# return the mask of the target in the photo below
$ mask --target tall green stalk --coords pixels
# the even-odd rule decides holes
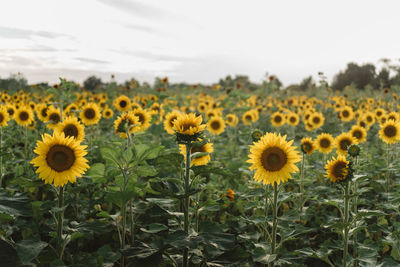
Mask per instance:
[[[57,224],[57,251],[59,259],[62,260],[64,247],[63,243],[63,235],[62,237],[63,231],[64,211],[63,207],[64,205],[64,190],[65,190],[63,186],[60,186],[58,192],[58,205]]]
[[[358,188],[358,184],[357,180],[355,180],[353,186],[353,210],[354,216],[357,216],[358,210],[358,198],[357,194]],[[357,243],[358,241],[357,232],[355,232],[353,237],[354,241],[353,255],[354,261],[353,266],[356,267],[358,266],[358,262],[357,258],[358,252]],[[358,162],[358,157],[356,157],[355,160],[355,167],[357,166]]]
[[[3,153],[3,149],[2,145],[3,139],[2,140],[3,136],[3,129],[1,125],[0,127],[0,187],[2,187],[3,171],[3,161],[2,163],[3,157],[2,158]]]
[[[390,182],[390,178],[389,163],[390,159],[389,152],[389,144],[386,144],[386,161],[387,165],[386,178],[386,185],[385,190],[387,194],[389,192]]]
[[[190,170],[191,160],[190,156],[191,148],[191,144],[189,140],[185,145],[186,149],[186,158],[184,187],[185,191],[184,206],[184,230],[188,235],[189,233],[189,203],[190,199],[189,195],[190,187]],[[183,267],[187,267],[189,266],[188,261],[188,248],[185,248],[183,254],[183,260],[182,265]]]
[[[277,225],[278,219],[277,213],[278,211],[278,203],[277,198],[278,200],[278,195],[279,191],[278,186],[276,182],[274,182],[273,191],[274,189],[273,202],[272,208],[273,216],[273,222],[272,233],[271,250],[271,254],[275,254],[276,246]],[[269,266],[273,267],[274,265],[273,261]]]
[[[349,228],[349,204],[350,194],[349,196],[350,181],[345,182],[344,195],[344,212],[343,225],[344,223],[343,236],[344,247],[343,254],[343,267],[347,267],[347,261],[346,263],[348,252],[348,242],[349,236],[348,238]]]
[[[304,178],[305,164],[305,153],[302,153],[302,159],[301,163],[300,176],[299,197],[299,201],[298,205],[299,209],[299,217],[301,221],[301,216],[303,208],[303,197],[304,187],[303,182]]]

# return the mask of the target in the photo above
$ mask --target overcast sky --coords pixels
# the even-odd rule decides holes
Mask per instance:
[[[92,73],[107,81],[113,73],[120,82],[133,77],[141,81],[153,82],[155,77],[168,76],[171,82],[212,83],[227,75],[244,74],[249,76],[252,81],[259,82],[264,79],[266,72],[277,75],[285,85],[300,82],[302,78],[312,74],[316,79],[318,71],[324,72],[330,79],[349,62],[365,63],[370,62],[375,64],[383,57],[398,61],[400,49],[399,20],[400,1],[340,0],[304,0],[261,1],[209,0],[196,1],[190,0],[149,0],[143,1],[119,0],[0,0],[0,78],[6,78],[11,73],[22,72],[31,84],[42,81],[57,82],[60,76],[80,83]]]

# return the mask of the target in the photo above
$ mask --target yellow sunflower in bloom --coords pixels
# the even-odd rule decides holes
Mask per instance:
[[[280,112],[274,112],[271,116],[270,120],[272,125],[272,126],[277,127],[283,126],[285,123],[285,119],[284,115]]]
[[[400,120],[400,116],[397,112],[393,112],[393,111],[387,114],[387,120],[392,120],[396,122],[399,122]]]
[[[336,137],[335,141],[338,154],[345,155],[347,154],[347,150],[349,146],[353,144],[357,144],[357,139],[350,134],[352,133],[345,132]]]
[[[77,112],[79,109],[78,105],[74,104],[76,103],[72,103],[70,104],[65,108],[65,112],[66,116],[75,116]]]
[[[355,125],[351,128],[350,133],[351,135],[357,139],[357,143],[362,143],[366,141],[367,133],[366,129],[360,126],[356,125]]]
[[[9,116],[10,119],[14,119],[14,117],[16,110],[15,106],[12,104],[7,104],[5,107],[9,115]]]
[[[326,133],[322,133],[316,138],[315,142],[319,151],[322,153],[327,154],[331,152],[333,148],[334,144],[334,139],[331,134]]]
[[[184,135],[194,135],[199,133],[205,129],[206,125],[202,124],[202,119],[201,115],[196,117],[197,116],[193,113],[188,113],[190,114],[180,114],[178,117],[174,122],[174,124],[173,129],[174,129],[176,133]]]
[[[46,126],[49,128],[54,129],[58,124],[61,120],[61,115],[60,110],[55,108],[54,106],[50,106],[48,109],[47,113],[48,117],[48,123]]]
[[[375,111],[375,115],[376,119],[378,119],[382,116],[386,114],[386,111],[382,108],[377,108]]]
[[[7,122],[9,121],[9,115],[5,107],[4,106],[0,106],[0,127],[7,126]]]
[[[165,131],[169,134],[175,134],[175,132],[173,128],[174,124],[174,122],[178,117],[181,114],[177,111],[173,111],[166,114],[166,115],[163,123]]]
[[[380,130],[379,132],[379,136],[381,140],[388,144],[392,144],[397,142],[400,141],[400,123],[392,120],[388,120],[382,125]]]
[[[213,151],[213,143],[205,143],[207,144],[192,147],[190,150],[191,155],[197,152],[204,153],[210,153],[205,155],[193,158],[191,161],[191,166],[197,166],[206,165],[211,159],[210,155]],[[186,146],[181,144],[179,145],[180,153],[185,156],[184,157],[186,161]]]
[[[286,120],[289,125],[293,126],[297,126],[299,123],[299,115],[293,112],[292,112],[287,115],[287,119]]]
[[[35,108],[36,113],[38,118],[43,122],[47,122],[48,120],[48,115],[47,113],[48,109],[47,104],[43,104],[45,103],[41,104],[37,104]]]
[[[354,113],[352,108],[348,106],[344,106],[346,107],[343,107],[340,111],[339,115],[341,120],[346,122],[351,121],[354,117]]]
[[[58,124],[55,128],[54,131],[60,134],[64,133],[65,137],[73,137],[77,142],[81,143],[85,137],[84,126],[80,123],[76,117],[70,116],[63,120],[63,122]]]
[[[229,126],[234,127],[238,124],[239,120],[237,116],[235,114],[231,113],[232,114],[227,114],[226,117],[226,122]]]
[[[254,110],[248,110],[242,115],[242,119],[243,123],[247,125],[251,125],[253,122],[257,121],[258,112]]]
[[[372,112],[366,112],[363,117],[364,121],[366,122],[368,126],[372,126],[375,122],[375,114]]]
[[[139,118],[136,116],[131,112],[123,112],[114,122],[115,133],[121,135],[119,136],[124,139],[128,138],[127,133],[128,131],[130,135],[131,134],[137,131],[140,124],[139,122]]]
[[[280,182],[284,182],[291,178],[291,173],[295,173],[299,171],[298,167],[294,164],[301,160],[301,157],[292,145],[293,141],[286,141],[286,135],[284,136],[278,135],[274,133],[267,133],[257,142],[250,146],[250,151],[248,163],[251,163],[250,170],[256,170],[254,178],[257,182],[261,182],[266,185],[270,184],[274,185],[274,183],[280,184]]]
[[[312,138],[306,137],[308,138],[303,138],[301,141],[301,148],[302,152],[307,154],[309,155],[313,153],[315,151],[316,147],[316,146]]]
[[[139,132],[145,131],[147,129],[151,126],[151,117],[150,113],[143,109],[136,109],[132,111],[131,111],[133,115],[138,117],[139,121],[139,125],[138,125],[136,130]]]
[[[313,112],[315,113],[311,114],[308,120],[308,121],[312,126],[313,129],[315,129],[319,128],[324,124],[325,118],[322,113],[318,112]]]
[[[38,156],[31,161],[31,164],[38,168],[36,171],[41,179],[45,181],[46,184],[54,184],[54,186],[65,186],[68,182],[75,183],[77,177],[81,177],[89,167],[88,162],[84,157],[87,153],[85,150],[86,146],[82,146],[72,137],[65,137],[64,133],[59,134],[55,132],[52,136],[48,134],[44,134],[41,141],[38,140],[34,151]]]
[[[98,123],[101,117],[101,113],[99,108],[97,104],[93,103],[89,103],[84,106],[83,106],[79,115],[80,118],[85,125],[93,125]]]
[[[34,120],[34,114],[32,110],[29,106],[21,106],[16,112],[14,118],[18,125],[23,126],[27,126],[33,122]]]
[[[226,124],[225,123],[222,117],[217,116],[213,116],[207,123],[207,131],[214,135],[219,135],[225,131]]]
[[[106,119],[109,119],[113,117],[114,113],[112,109],[108,108],[104,109],[103,113],[103,117]]]
[[[346,179],[349,173],[349,161],[347,161],[345,156],[341,155],[338,155],[336,159],[333,157],[331,161],[328,161],[325,167],[326,171],[326,173],[325,177],[329,178],[331,182],[337,182],[342,181]]]
[[[198,112],[203,113],[205,113],[208,108],[208,105],[206,103],[202,102],[200,102],[197,107]]]

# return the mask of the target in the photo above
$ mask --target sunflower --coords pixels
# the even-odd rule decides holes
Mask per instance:
[[[207,144],[196,146],[192,146],[190,153],[193,154],[197,152],[204,153],[210,153],[208,154],[193,158],[191,161],[191,166],[197,166],[206,165],[211,159],[210,155],[213,151],[213,143],[205,143]],[[180,153],[185,156],[184,157],[186,161],[186,146],[181,144],[179,145]]]
[[[213,116],[207,123],[207,131],[214,135],[219,135],[225,131],[226,124],[225,123],[222,117],[217,116]]]
[[[61,120],[61,117],[60,110],[55,108],[54,106],[50,106],[47,112],[48,116],[48,123],[46,126],[52,129],[54,129],[58,124]]]
[[[372,126],[375,122],[375,114],[372,112],[366,112],[363,117],[365,122],[366,122],[368,126]]]
[[[128,137],[127,133],[129,130],[129,134],[133,134],[131,133],[138,131],[138,128],[140,124],[139,122],[139,118],[136,116],[131,112],[123,112],[114,122],[115,133],[118,134],[119,132],[120,137],[124,139]]]
[[[207,104],[203,102],[200,102],[197,107],[198,112],[203,113],[205,113],[208,108]]]
[[[34,151],[38,156],[31,161],[31,164],[38,168],[36,171],[41,179],[47,184],[53,183],[56,186],[63,186],[69,182],[74,183],[77,177],[81,177],[89,167],[87,161],[84,157],[87,153],[85,150],[86,146],[82,146],[72,137],[65,137],[64,133],[58,133],[54,132],[52,136],[48,134],[42,135],[42,141],[38,141]]]
[[[254,122],[256,121],[256,112],[253,111],[255,110],[249,110],[245,112],[242,116],[242,120],[246,125],[250,125]]]
[[[382,116],[386,114],[386,111],[385,110],[381,108],[377,108],[375,111],[375,117],[378,119]]]
[[[400,139],[400,123],[392,120],[387,120],[381,127],[381,128],[379,132],[379,136],[381,140],[388,144],[392,144],[398,142]]]
[[[21,126],[27,126],[32,123],[33,120],[34,122],[34,115],[32,109],[28,106],[21,106],[16,112],[14,118],[18,125],[19,124]]]
[[[48,112],[48,109],[47,104],[43,104],[45,103],[36,105],[35,109],[37,116],[41,121],[46,122],[49,120],[47,112]]]
[[[337,158],[332,157],[332,160],[327,162],[326,166],[325,164],[326,173],[325,177],[329,178],[331,182],[339,182],[344,180],[349,177],[350,169],[350,165],[349,161],[347,161],[345,156],[341,155],[338,155]]]
[[[334,143],[334,139],[330,134],[326,133],[322,133],[316,138],[315,143],[319,151],[326,154],[330,153],[332,151]]]
[[[98,105],[92,102],[93,103],[89,103],[82,107],[82,111],[81,111],[79,116],[82,121],[85,125],[90,125],[97,124],[99,121],[101,117],[101,113],[99,108]]]
[[[73,137],[77,142],[81,143],[83,140],[85,136],[84,130],[84,126],[80,123],[76,117],[70,116],[63,120],[63,122],[59,124],[55,127],[54,131],[60,134],[61,133],[65,133],[63,134],[67,137]]]
[[[308,121],[312,126],[313,129],[316,129],[321,127],[324,123],[325,118],[324,117],[322,113],[318,112],[313,112],[315,113],[311,114],[308,120]]]
[[[389,112],[391,113],[387,114],[387,120],[392,120],[396,122],[399,122],[400,120],[400,115],[396,112]]]
[[[279,127],[285,124],[285,118],[282,113],[278,112],[274,112],[271,116],[270,120],[272,125],[275,127]]]
[[[308,155],[313,153],[314,152],[316,148],[315,144],[312,139],[313,138],[306,137],[308,138],[303,138],[301,141],[301,151],[304,153],[308,154]]]
[[[114,113],[112,109],[108,108],[104,109],[103,113],[103,117],[107,119],[109,119],[113,117]]]
[[[79,107],[74,103],[69,104],[65,109],[65,112],[66,116],[75,116],[75,114],[79,109]]]
[[[297,126],[299,122],[299,117],[296,113],[292,112],[287,115],[287,119],[286,119],[289,125],[293,126]]]
[[[7,104],[5,107],[9,115],[10,119],[13,119],[15,114],[16,110],[15,106],[12,104]]]
[[[355,125],[351,128],[350,133],[351,135],[357,139],[357,143],[362,143],[366,141],[367,132],[366,129],[360,126],[356,125]]]
[[[342,108],[339,114],[341,120],[346,122],[351,121],[354,117],[354,113],[352,108],[348,106],[346,106]]]
[[[114,104],[115,108],[120,111],[126,111],[130,110],[131,106],[131,102],[130,98],[124,95],[120,95],[119,97],[115,99]]]
[[[133,115],[138,117],[139,121],[139,126],[137,126],[136,131],[140,131],[138,132],[144,131],[150,127],[151,126],[150,121],[151,123],[151,116],[149,112],[140,108],[141,109],[136,109],[132,111],[132,113]]]
[[[10,118],[9,119],[9,115],[5,107],[4,106],[0,106],[0,127],[7,126],[7,122],[8,122]]]
[[[206,125],[202,124],[202,119],[201,115],[197,116],[193,113],[188,113],[190,114],[180,114],[177,119],[173,122],[174,124],[173,128],[176,133],[177,133],[177,137],[178,139],[182,139],[186,141],[194,141],[198,139],[198,137],[201,133],[205,129]]]
[[[357,144],[357,139],[350,134],[352,133],[345,132],[336,137],[335,144],[336,142],[337,153],[339,154],[346,155],[348,147],[352,144]]]
[[[270,184],[274,185],[274,183],[280,184],[280,182],[284,182],[291,178],[291,173],[299,172],[299,170],[295,163],[300,161],[301,157],[292,145],[293,141],[286,141],[286,135],[284,136],[278,135],[274,133],[267,133],[257,142],[250,146],[250,151],[248,163],[251,163],[250,170],[256,170],[254,178],[256,181],[261,182],[266,185]]]
[[[234,127],[238,124],[239,120],[237,116],[235,114],[231,113],[232,114],[227,114],[226,117],[226,122],[229,126]]]
[[[174,124],[174,122],[178,117],[180,113],[177,111],[173,111],[166,114],[166,115],[163,123],[165,131],[169,134],[175,134],[175,132],[173,128]]]

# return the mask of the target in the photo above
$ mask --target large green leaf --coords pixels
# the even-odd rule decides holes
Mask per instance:
[[[18,254],[20,260],[24,263],[28,263],[35,259],[40,253],[48,244],[45,242],[40,241],[38,238],[31,238],[29,239],[25,239],[16,244],[15,248]]]
[[[30,203],[30,200],[24,195],[18,193],[12,196],[8,194],[5,190],[1,190],[0,193],[0,212],[3,213],[7,214],[14,217],[23,216],[32,216],[32,207]]]

